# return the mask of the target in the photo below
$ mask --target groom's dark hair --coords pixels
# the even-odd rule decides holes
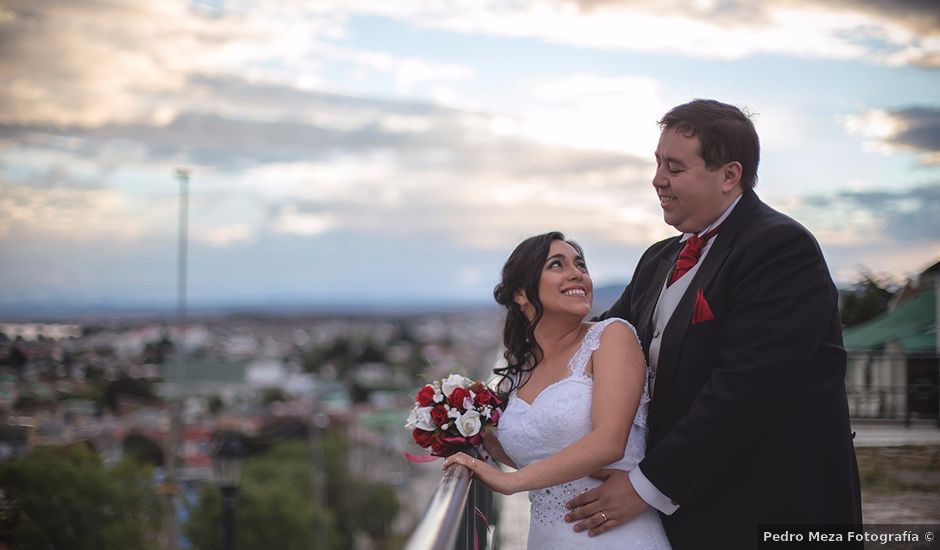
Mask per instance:
[[[674,107],[658,122],[662,130],[673,129],[690,138],[697,135],[700,145],[700,155],[709,169],[714,170],[732,161],[740,162],[742,166],[741,186],[745,191],[756,186],[760,151],[759,138],[750,116],[735,106],[708,99],[696,99],[690,102]]]

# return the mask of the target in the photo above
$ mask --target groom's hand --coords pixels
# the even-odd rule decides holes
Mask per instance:
[[[591,476],[605,481],[601,485],[574,498],[567,502],[566,506],[570,511],[565,517],[566,522],[579,522],[573,527],[576,532],[588,530],[589,536],[596,536],[629,521],[644,511],[649,505],[637,494],[625,470],[605,469]]]

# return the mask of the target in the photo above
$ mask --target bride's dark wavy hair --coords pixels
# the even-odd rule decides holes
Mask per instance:
[[[583,251],[577,243],[566,239],[563,233],[554,231],[527,238],[516,247],[502,268],[500,281],[494,289],[494,300],[507,309],[503,333],[505,366],[494,368],[495,374],[501,376],[498,386],[500,393],[507,395],[525,383],[524,374],[534,369],[543,360],[543,350],[535,341],[534,330],[544,314],[539,295],[539,289],[542,271],[553,241],[560,240],[569,244],[583,257]],[[534,309],[534,315],[530,323],[519,304],[514,299],[520,291],[524,293],[528,302]]]

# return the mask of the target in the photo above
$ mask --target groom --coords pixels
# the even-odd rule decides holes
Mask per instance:
[[[739,108],[711,100],[697,100],[673,108],[662,118],[653,182],[666,222],[684,234],[655,244],[645,252],[621,297],[604,316],[625,318],[635,325],[653,372],[647,456],[633,471],[602,470],[603,485],[570,501],[568,519],[576,530],[598,535],[633,518],[649,505],[659,510],[673,548],[757,549],[760,524],[861,524],[860,492],[844,384],[846,357],[842,344],[837,293],[822,254],[813,236],[797,222],[765,205],[754,192],[759,158],[759,140],[752,122]]]

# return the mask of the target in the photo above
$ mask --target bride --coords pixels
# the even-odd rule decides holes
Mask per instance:
[[[564,519],[567,500],[602,483],[588,476],[603,468],[634,469],[645,453],[648,371],[633,326],[616,317],[597,323],[584,321],[592,307],[592,283],[580,247],[557,231],[528,238],[517,246],[502,269],[502,279],[493,292],[498,303],[507,308],[504,336],[506,366],[495,371],[503,376],[501,387],[509,397],[496,434],[488,434],[484,445],[495,459],[518,470],[509,473],[460,452],[445,459],[444,469],[461,463],[490,488],[505,495],[528,490],[531,507],[528,549],[670,549],[657,512],[651,507],[627,523],[600,510],[597,520],[613,528],[600,539],[576,532]]]

